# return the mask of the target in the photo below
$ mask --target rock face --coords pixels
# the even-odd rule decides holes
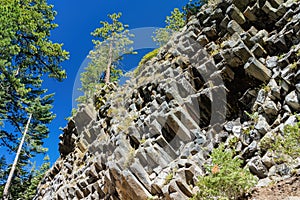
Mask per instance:
[[[275,163],[270,152],[260,148],[260,141],[277,133],[283,135],[283,125],[296,123],[295,113],[299,113],[300,47],[300,2],[292,1],[259,0],[235,1],[227,0],[211,8],[203,7],[197,15],[190,18],[188,23],[181,32],[175,34],[169,42],[162,48],[157,56],[145,64],[137,76],[128,81],[125,85],[117,87],[113,84],[108,85],[95,95],[96,105],[80,105],[79,112],[69,122],[60,138],[59,149],[61,156],[47,173],[40,185],[35,199],[158,199],[189,199],[196,190],[197,177],[205,174],[203,164],[210,162],[208,155],[212,149],[222,142],[228,147],[233,147],[249,167],[252,173],[262,180],[278,180],[289,175],[299,168],[299,163],[291,166]],[[252,114],[250,118],[244,111]],[[235,143],[230,142],[236,137]]]

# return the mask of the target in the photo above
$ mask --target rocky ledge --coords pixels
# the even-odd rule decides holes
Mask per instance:
[[[300,108],[300,42],[300,1],[267,0],[228,0],[216,5],[203,7],[196,16],[192,16],[181,32],[174,34],[173,38],[161,49],[156,57],[145,63],[137,75],[122,86],[108,84],[95,95],[94,104],[81,105],[77,114],[69,122],[60,138],[60,157],[46,175],[40,185],[35,199],[152,199],[189,199],[197,190],[197,177],[205,174],[203,165],[210,162],[209,155],[213,148],[224,142],[226,147],[234,148],[236,153],[259,179],[258,187],[299,174],[300,157],[293,158],[289,157],[278,163],[275,156],[268,148],[265,141],[272,141],[276,135],[283,136],[285,126],[297,123],[297,118]]]

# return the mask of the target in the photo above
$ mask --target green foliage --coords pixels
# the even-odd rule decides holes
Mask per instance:
[[[56,13],[53,9],[53,6],[47,4],[46,0],[1,0],[0,9],[0,113],[0,122],[1,126],[0,135],[0,144],[7,153],[14,155],[19,144],[19,139],[27,121],[28,113],[32,113],[33,117],[29,127],[28,135],[25,140],[18,165],[17,172],[14,178],[13,183],[15,190],[11,189],[11,194],[21,196],[25,188],[20,186],[30,175],[27,169],[31,166],[29,159],[34,157],[37,153],[43,153],[48,150],[43,147],[43,139],[48,137],[49,131],[47,125],[53,120],[55,116],[51,111],[53,100],[53,94],[46,94],[47,90],[42,88],[42,78],[46,75],[51,78],[61,81],[66,78],[66,74],[60,64],[68,58],[68,53],[62,49],[62,44],[54,43],[49,39],[50,35],[50,31],[56,28],[57,24],[53,23]],[[3,169],[7,175],[10,166],[6,163]],[[0,185],[6,181],[6,175],[0,178]]]
[[[267,93],[271,91],[271,89],[269,85],[267,85],[263,84],[262,87],[263,90]]]
[[[175,32],[170,29],[162,28],[160,28],[158,29],[154,32],[155,36],[153,37],[153,41],[157,43],[160,47],[164,46],[170,39],[171,38],[173,33]]]
[[[171,15],[166,17],[165,24],[166,22],[166,27],[164,28],[157,29],[155,32],[155,37],[153,37],[153,39],[159,46],[163,46],[164,45],[168,42],[172,35],[175,31],[179,31],[185,24],[185,17],[183,12],[182,12],[177,8],[175,8],[171,13]]]
[[[131,39],[134,35],[129,33],[128,26],[119,21],[122,13],[108,15],[112,23],[100,21],[101,27],[95,29],[91,34],[98,40],[93,40],[94,45],[94,49],[90,51],[89,56],[90,62],[81,75],[81,81],[82,87],[80,90],[84,92],[84,96],[79,97],[77,101],[81,103],[86,103],[88,99],[92,98],[95,92],[105,85],[105,83],[109,82],[113,82],[118,80],[122,74],[122,70],[118,68],[119,61],[123,59],[123,55],[128,54],[134,54],[133,49],[129,46],[134,43]]]
[[[176,31],[179,31],[185,24],[185,20],[184,13],[179,10],[178,8],[173,8],[175,9],[171,12],[171,16],[167,16],[165,21],[166,25],[167,23],[166,28],[169,29]]]
[[[31,200],[36,194],[36,190],[39,184],[42,180],[46,172],[50,169],[50,165],[49,158],[47,155],[44,159],[45,162],[44,162],[40,168],[36,170],[34,168],[32,171],[31,179],[28,180],[28,186],[23,194],[23,198],[27,200]]]
[[[293,69],[297,69],[297,62],[296,61],[294,62],[293,63],[289,65],[290,69],[295,70]]]
[[[35,196],[37,187],[43,178],[45,173],[50,167],[49,157],[47,155],[44,159],[44,163],[42,165],[39,169],[35,169],[34,164],[30,172],[23,174],[22,179],[18,176],[14,179],[10,188],[10,198],[13,199],[20,199],[31,200]],[[2,168],[4,163],[5,163],[0,161],[1,179],[7,179],[8,173],[1,171],[5,169],[6,168]],[[4,184],[0,184],[0,197],[2,197],[2,193],[4,188]],[[20,170],[18,173],[22,173]],[[2,160],[3,161],[4,157]]]
[[[199,177],[199,181],[197,184],[199,188],[199,192],[193,197],[194,200],[203,199],[203,200],[214,199],[236,199],[241,196],[256,184],[256,180],[249,170],[241,168],[242,161],[238,158],[233,158],[234,152],[233,150],[225,150],[223,144],[217,148],[212,151],[211,157],[212,161],[212,165],[206,166],[206,170],[208,175]]]
[[[173,178],[174,175],[173,172],[170,172],[165,178],[164,186],[165,184],[166,186],[169,182],[170,184],[170,182]]]
[[[254,131],[255,126],[254,125],[250,125],[252,126],[247,127],[242,130],[242,133],[246,135],[250,135],[250,133],[253,129]]]
[[[264,152],[268,150],[274,153],[274,159],[277,163],[288,162],[289,162],[289,158],[290,158],[294,159],[300,156],[300,116],[297,116],[298,120],[298,122],[293,125],[286,125],[284,128],[283,135],[279,133],[274,133],[268,137],[264,137],[259,143],[259,147],[262,152]]]
[[[274,141],[270,143],[270,148],[275,154],[278,158],[282,157],[281,161],[283,159],[285,155],[287,155],[294,159],[300,157],[300,116],[296,116],[298,117],[298,122],[293,125],[286,125],[284,128],[284,135],[282,136],[276,136]]]
[[[146,62],[150,60],[156,56],[157,56],[158,52],[159,52],[160,48],[157,48],[143,56],[143,57],[139,63],[137,68],[134,71],[134,76],[136,77],[139,72],[140,72],[141,68]]]
[[[254,122],[257,123],[259,118],[259,116],[258,112],[254,112],[250,114],[249,112],[245,111],[244,111],[247,116]]]
[[[230,139],[228,143],[230,148],[234,148],[239,141],[239,138],[235,136],[234,137]]]

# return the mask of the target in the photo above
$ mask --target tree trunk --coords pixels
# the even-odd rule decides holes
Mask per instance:
[[[19,145],[18,150],[16,155],[11,169],[6,183],[5,186],[3,193],[3,200],[8,200],[9,189],[14,173],[15,169],[17,165],[18,160],[21,153],[22,147],[25,140],[25,139],[28,129],[32,116],[32,114],[30,114],[22,137],[21,141]]]
[[[106,70],[105,78],[105,82],[106,84],[110,82],[110,76],[112,61],[112,52],[113,48],[112,50],[113,46],[111,41],[109,48],[108,62]]]

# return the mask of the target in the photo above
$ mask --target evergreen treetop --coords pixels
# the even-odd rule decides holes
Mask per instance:
[[[53,100],[53,94],[46,94],[47,90],[42,88],[42,78],[46,75],[51,78],[61,81],[66,77],[66,73],[61,66],[61,62],[68,58],[68,52],[62,49],[62,44],[52,42],[49,38],[51,30],[56,28],[57,24],[53,23],[56,13],[53,9],[53,6],[47,4],[46,0],[1,0],[0,11],[0,146],[11,154],[14,155],[18,146],[24,128],[27,121],[28,114],[32,112],[32,118],[24,145],[22,150],[11,190],[17,189],[22,192],[25,188],[22,180],[29,174],[25,167],[31,164],[29,160],[37,154],[46,152],[48,150],[43,147],[43,139],[48,137],[49,130],[47,124],[51,122],[55,116],[51,111]],[[23,192],[17,193],[11,192],[11,197],[16,200]],[[6,181],[4,175],[0,180],[1,185]],[[9,165],[5,164],[6,169],[5,173],[6,175]]]

